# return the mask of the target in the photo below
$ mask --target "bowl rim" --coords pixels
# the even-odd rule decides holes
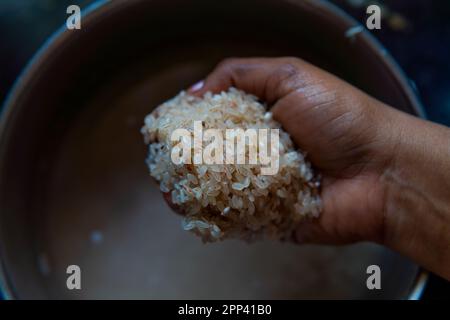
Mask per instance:
[[[402,89],[417,116],[426,119],[426,114],[415,86],[388,51],[375,36],[370,33],[364,26],[335,4],[322,0],[287,0],[290,4],[298,5],[302,2],[316,9],[327,13],[343,23],[347,29],[363,26],[358,34],[358,41],[360,41],[372,51]],[[3,103],[0,112],[0,151],[5,141],[5,135],[8,121],[12,116],[14,110],[13,106],[20,96],[22,91],[33,78],[41,66],[61,44],[70,39],[71,31],[63,24],[48,37],[24,67],[14,82]],[[116,1],[102,0],[96,0],[81,10],[83,25],[89,24],[98,16],[119,9],[123,6],[131,6],[143,0]],[[0,250],[0,299],[17,299],[18,295],[7,275],[2,252]],[[419,266],[417,275],[406,299],[413,300],[420,299],[426,286],[429,276],[428,272]]]

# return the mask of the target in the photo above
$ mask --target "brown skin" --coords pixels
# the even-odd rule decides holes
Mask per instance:
[[[300,243],[346,244],[361,241],[373,241],[387,246],[409,257],[425,267],[450,280],[450,129],[416,118],[383,104],[342,80],[297,58],[251,58],[247,59],[228,59],[219,64],[205,80],[202,86],[196,85],[189,90],[191,94],[202,96],[206,91],[220,92],[232,86],[257,96],[271,106],[274,119],[278,121],[302,150],[307,151],[310,161],[323,176],[322,193],[324,208],[320,218],[302,223],[296,232],[295,240]]]

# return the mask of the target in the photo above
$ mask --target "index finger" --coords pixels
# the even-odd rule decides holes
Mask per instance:
[[[204,81],[202,86],[198,85],[194,85],[189,91],[189,93],[197,96],[202,96],[209,91],[216,93],[226,90],[232,86],[258,97],[266,102],[271,104],[307,82],[308,78],[307,68],[301,68],[302,60],[288,57],[289,58],[230,58],[223,61],[212,71]]]

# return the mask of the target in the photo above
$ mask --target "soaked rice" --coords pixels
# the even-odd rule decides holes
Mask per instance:
[[[182,222],[183,229],[191,231],[198,235],[207,243],[228,238],[237,238],[249,241],[264,238],[284,240],[290,238],[297,224],[306,217],[318,217],[322,206],[319,194],[320,180],[314,173],[303,152],[295,148],[289,136],[271,116],[257,98],[231,87],[227,92],[216,94],[207,93],[203,98],[194,97],[183,92],[161,105],[145,118],[145,124],[141,131],[149,148],[147,162],[151,176],[158,181],[162,192],[170,194],[173,203],[183,209],[185,216]],[[261,164],[226,164],[218,165],[173,164],[171,157],[171,148],[177,143],[170,140],[172,132],[178,128],[184,128],[193,133],[193,123],[198,120],[203,122],[203,129],[216,129],[251,128],[260,129],[265,128],[280,129],[279,144],[279,172],[275,175],[261,175]],[[245,155],[248,160],[248,151]]]

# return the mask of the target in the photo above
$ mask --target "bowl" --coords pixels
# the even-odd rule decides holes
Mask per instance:
[[[352,299],[367,298],[399,299],[419,296],[425,281],[417,265],[381,246],[365,243],[342,247],[306,246],[272,242],[261,242],[250,245],[236,241],[205,245],[192,235],[181,230],[180,217],[170,212],[150,177],[144,161],[147,152],[139,131],[145,115],[156,106],[203,77],[223,58],[233,56],[298,56],[334,73],[377,98],[405,112],[421,116],[420,104],[407,79],[380,44],[365,30],[349,37],[346,31],[358,24],[334,6],[322,1],[262,0],[234,1],[131,0],[127,1],[99,1],[83,12],[81,30],[59,29],[35,56],[16,83],[4,107],[0,134],[0,227],[1,281],[6,298],[39,299],[157,298],[210,299],[291,299],[308,298]],[[369,265],[379,265],[382,273],[382,290],[369,290],[366,284]],[[70,289],[67,285],[70,265],[79,265],[81,272],[81,289]]]

